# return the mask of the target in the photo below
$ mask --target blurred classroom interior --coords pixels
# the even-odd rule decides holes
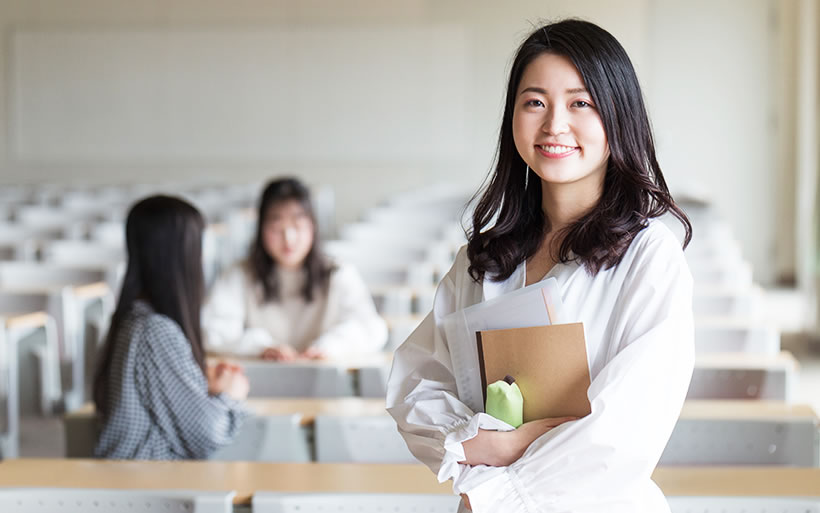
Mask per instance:
[[[541,22],[576,16],[602,25],[624,45],[638,73],[654,133],[658,159],[671,192],[692,221],[694,238],[685,255],[694,279],[696,365],[686,404],[655,476],[675,511],[820,511],[820,208],[820,4],[815,0],[548,0],[474,1],[280,0],[0,0],[0,455],[0,496],[16,487],[89,489],[154,488],[236,492],[212,499],[262,511],[278,492],[308,493],[294,500],[305,507],[322,494],[360,494],[355,505],[377,501],[379,493],[402,494],[403,503],[455,512],[457,498],[411,455],[383,406],[392,353],[430,311],[438,284],[463,244],[474,195],[493,165],[510,61],[522,38]],[[89,391],[95,363],[113,311],[126,263],[124,220],[134,202],[155,192],[183,197],[204,214],[203,271],[208,286],[246,257],[256,232],[258,200],[266,182],[279,176],[296,176],[310,187],[323,250],[358,269],[389,332],[379,353],[297,364],[241,359],[250,383],[249,407],[253,412],[236,442],[186,473],[145,463],[113,472],[90,461],[98,429]]]

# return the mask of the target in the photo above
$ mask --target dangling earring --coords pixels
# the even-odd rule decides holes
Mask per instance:
[[[525,174],[525,185],[524,189],[526,190],[528,186],[529,174],[529,167],[527,164]]]

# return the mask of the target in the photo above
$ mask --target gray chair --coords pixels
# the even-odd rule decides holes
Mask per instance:
[[[697,354],[711,353],[740,352],[771,354],[778,354],[781,349],[781,341],[780,334],[774,326],[757,325],[749,326],[742,326],[735,322],[727,323],[711,319],[700,319],[695,322],[695,345]]]
[[[311,461],[311,450],[307,431],[301,427],[301,415],[259,416],[246,418],[234,443],[219,449],[209,458],[213,460],[230,461],[303,462]]]
[[[250,390],[249,397],[323,397],[327,398],[347,396],[353,395],[353,388],[352,377],[346,369],[320,363],[314,364],[300,364],[257,361],[242,361],[243,369],[250,383]]]
[[[234,492],[216,491],[146,490],[120,490],[41,488],[0,488],[0,510],[4,513],[87,513],[91,511],[98,513],[149,513],[179,511],[190,513],[231,513]]]
[[[65,439],[65,456],[68,458],[92,458],[94,455],[94,448],[99,437],[101,426],[99,419],[95,414],[86,412],[78,412],[65,414],[62,419]]]
[[[387,367],[363,367],[358,370],[358,378],[359,396],[367,398],[382,398],[386,397],[386,385],[390,369]]]
[[[769,368],[729,368],[695,367],[686,399],[752,399],[790,401],[793,392],[796,371],[787,367]]]
[[[251,417],[245,419],[241,429],[233,443],[214,452],[208,459],[222,461],[311,462],[311,450],[307,432],[301,426],[301,414]],[[98,417],[88,411],[66,414],[63,418],[63,422],[66,444],[66,458],[91,458],[101,429]]]
[[[316,453],[316,461],[321,462],[379,463],[417,463],[416,459],[410,452],[398,431],[394,420],[387,416],[330,416],[318,415],[315,419],[314,430]]]
[[[785,465],[809,467],[817,467],[820,463],[818,459],[818,428],[813,418],[783,420],[749,419],[679,419],[660,461],[660,465]]]
[[[256,513],[326,513],[331,512],[342,513],[457,513],[460,498],[452,495],[414,494],[378,494],[356,493],[324,493],[308,494],[256,492],[252,500],[252,510]]]
[[[768,497],[666,497],[672,513],[820,513],[820,497],[812,498]]]

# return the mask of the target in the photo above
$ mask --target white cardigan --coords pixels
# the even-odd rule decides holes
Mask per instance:
[[[525,286],[526,264],[521,264],[506,281],[475,283],[467,273],[469,264],[464,247],[437,289],[433,310],[396,353],[386,395],[388,409],[413,454],[436,473],[440,482],[453,478],[455,493],[467,493],[474,513],[495,512],[669,512],[665,499],[650,477],[662,453],[682,408],[694,365],[694,344],[692,310],[692,279],[677,239],[663,223],[654,219],[635,238],[619,264],[593,276],[576,263],[557,264],[545,277],[556,277],[563,297],[565,319],[584,322],[591,381],[588,393],[593,412],[585,418],[563,424],[538,438],[515,463],[507,467],[470,466],[457,463],[464,460],[463,442],[474,437],[480,428],[508,430],[509,426],[485,414],[473,412],[459,400],[442,318],[455,311]]]
[[[243,265],[235,266],[216,281],[202,310],[202,325],[206,348],[211,351],[258,356],[266,348],[285,343],[300,352],[312,346],[320,349],[330,356],[342,356],[353,353],[380,351],[388,338],[386,325],[376,311],[371,295],[357,271],[351,266],[339,264],[331,275],[327,295],[315,293],[313,301],[307,303],[301,294],[305,278],[304,272],[278,270],[280,281],[280,300],[264,303],[262,286],[254,281]]]

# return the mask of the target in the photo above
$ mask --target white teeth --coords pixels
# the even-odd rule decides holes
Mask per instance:
[[[558,146],[550,145],[548,146],[544,145],[538,146],[547,153],[556,154],[561,154],[569,152],[576,148],[565,146]]]

